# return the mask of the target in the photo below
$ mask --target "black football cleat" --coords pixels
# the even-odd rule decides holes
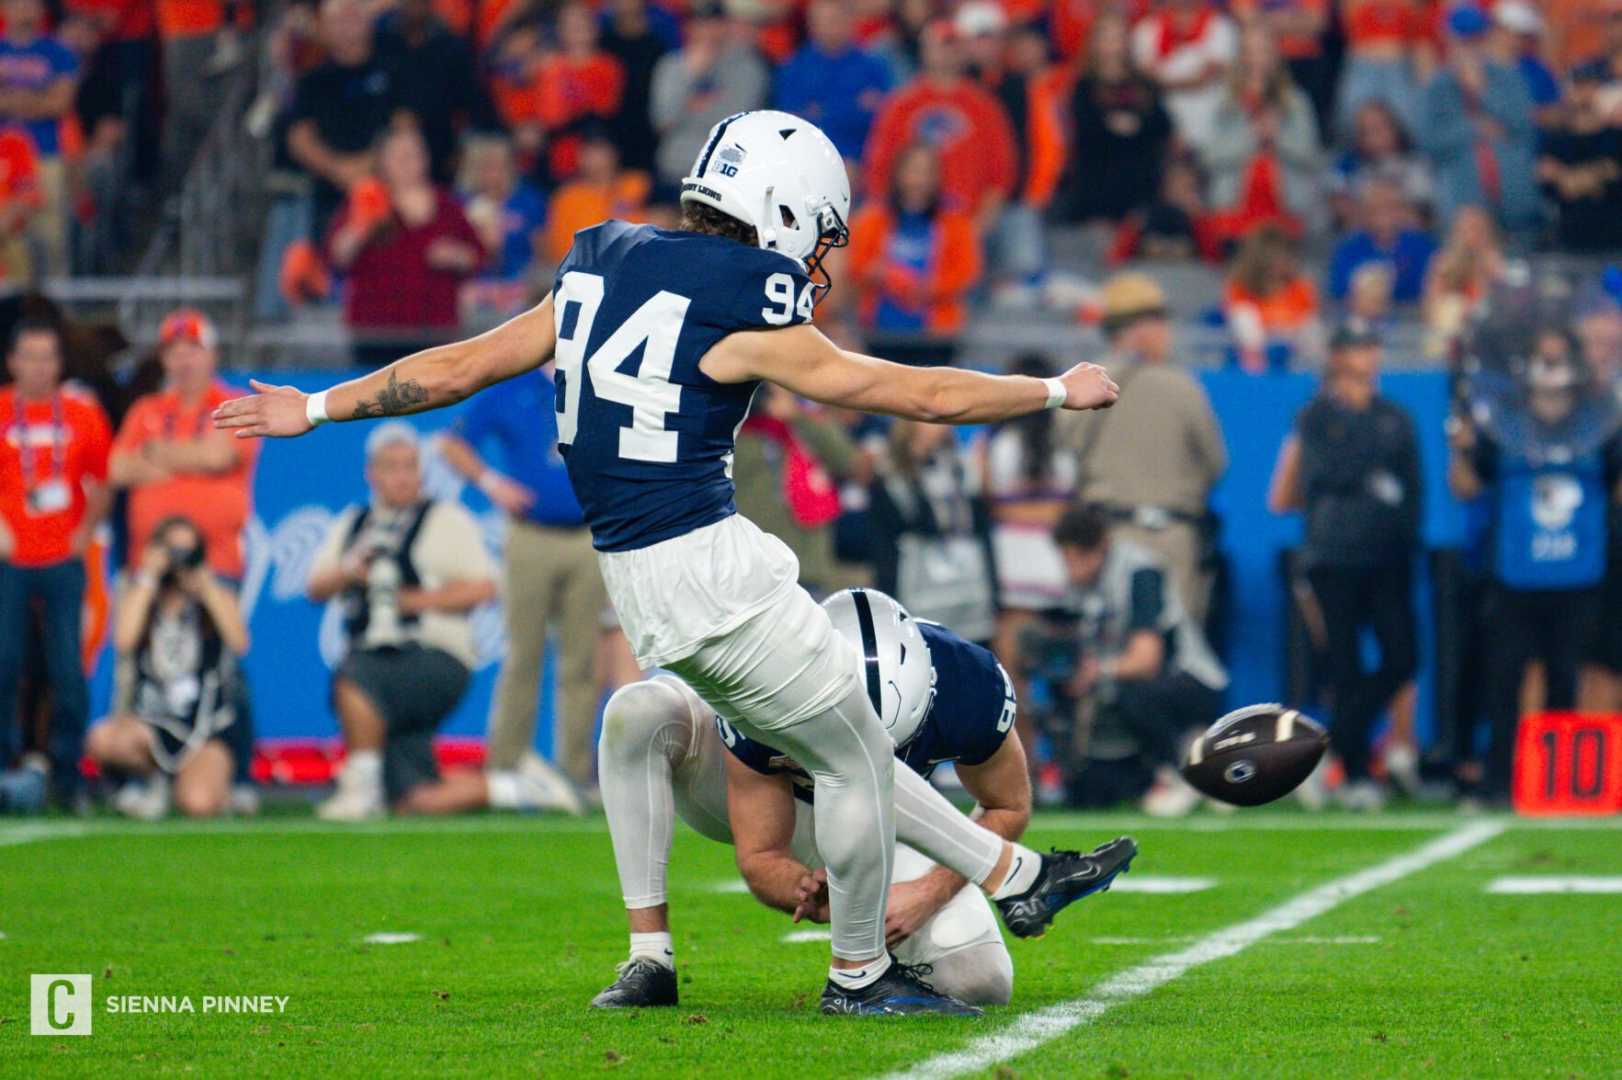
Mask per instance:
[[[632,959],[619,964],[617,980],[591,1000],[591,1007],[604,1009],[673,1006],[679,1003],[676,974],[673,969],[646,959]]]
[[[821,1012],[826,1015],[897,1015],[930,1014],[975,1017],[983,1015],[982,1010],[938,991],[924,979],[932,969],[927,965],[905,965],[893,960],[885,973],[868,986],[855,990],[843,988],[830,979],[821,997]]]
[[[1129,837],[1120,837],[1084,854],[1074,851],[1053,850],[1043,858],[1043,865],[1031,888],[1017,896],[995,901],[1005,925],[1018,938],[1040,937],[1057,914],[1070,904],[1095,893],[1108,890],[1116,876],[1127,871],[1138,850],[1136,843]]]

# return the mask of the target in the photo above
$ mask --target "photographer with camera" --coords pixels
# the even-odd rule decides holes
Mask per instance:
[[[113,799],[117,810],[129,816],[153,821],[166,815],[172,801],[188,817],[215,817],[231,808],[232,776],[251,754],[252,732],[235,705],[238,663],[248,644],[247,628],[233,592],[209,570],[202,533],[191,519],[175,516],[158,524],[118,602],[113,640],[120,663],[115,712],[90,730],[86,750],[105,772],[147,778],[124,786]]]
[[[434,813],[486,805],[488,795],[481,775],[440,779],[432,747],[433,734],[464,696],[475,660],[471,611],[496,597],[495,570],[475,520],[461,505],[423,496],[418,433],[405,421],[390,421],[375,427],[366,442],[366,473],[372,496],[370,506],[351,506],[340,515],[313,563],[307,585],[308,598],[317,603],[340,599],[349,652],[335,673],[332,694],[348,753],[334,793],[316,812],[325,820],[358,821],[383,815],[390,805],[401,811]]]
[[[1168,572],[1157,556],[1131,540],[1113,536],[1108,511],[1093,505],[1077,505],[1066,512],[1055,527],[1054,538],[1064,560],[1070,591],[1066,604],[1076,616],[1077,662],[1064,692],[1075,701],[1091,703],[1096,715],[1105,714],[1129,734],[1153,776],[1153,785],[1143,799],[1143,811],[1154,816],[1181,816],[1193,810],[1201,798],[1177,773],[1185,738],[1208,725],[1220,712],[1221,698],[1229,677],[1175,591]]]

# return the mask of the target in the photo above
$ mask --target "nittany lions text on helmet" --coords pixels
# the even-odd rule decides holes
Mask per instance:
[[[832,595],[822,602],[836,629],[849,640],[858,643],[862,652],[862,675],[867,692],[886,730],[899,749],[910,742],[929,713],[935,697],[935,673],[928,645],[917,623],[901,604],[886,594],[855,587]]]
[[[761,248],[786,254],[815,274],[828,247],[842,246],[848,237],[851,195],[845,164],[834,145],[819,128],[799,117],[772,109],[735,114],[715,124],[689,175],[682,181],[681,202],[704,204],[755,227]]]

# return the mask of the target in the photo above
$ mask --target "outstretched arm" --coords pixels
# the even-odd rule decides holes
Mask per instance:
[[[841,349],[811,325],[801,325],[778,330],[737,332],[726,337],[706,354],[699,367],[707,376],[721,383],[737,383],[760,379],[775,383],[801,396],[828,404],[925,421],[960,424],[990,422],[1037,412],[1051,406],[1048,381],[1027,376],[1000,376],[951,367],[912,367]],[[1100,366],[1083,362],[1058,377],[1065,390],[1063,407],[1072,410],[1107,408],[1115,403],[1120,390]]]
[[[534,308],[477,337],[415,353],[367,375],[337,385],[326,391],[325,412],[332,421],[344,421],[415,413],[451,405],[492,384],[537,367],[551,358],[555,344],[555,325],[550,294]],[[308,395],[291,387],[274,387],[254,382],[255,394],[226,401],[215,410],[215,427],[234,430],[238,438],[262,436],[283,437],[302,435],[314,427],[307,415]]]

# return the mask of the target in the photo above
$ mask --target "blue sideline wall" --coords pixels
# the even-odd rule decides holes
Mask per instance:
[[[337,730],[327,702],[329,669],[323,657],[323,636],[328,656],[336,644],[336,620],[302,598],[302,576],[333,515],[349,503],[364,500],[363,446],[370,424],[340,424],[303,439],[266,443],[258,464],[245,596],[250,605],[253,646],[246,664],[253,687],[258,735],[271,738],[332,736]],[[1278,551],[1300,541],[1299,516],[1276,518],[1265,510],[1265,494],[1277,452],[1297,412],[1315,390],[1316,378],[1306,375],[1249,376],[1231,370],[1201,373],[1226,435],[1232,465],[1213,496],[1224,523],[1222,543],[1231,573],[1227,657],[1233,679],[1228,699],[1234,704],[1279,699],[1283,686],[1284,597],[1277,575]],[[1462,512],[1446,493],[1443,422],[1447,401],[1447,379],[1440,373],[1401,373],[1384,376],[1382,389],[1414,414],[1422,444],[1426,489],[1425,541],[1429,547],[1456,546],[1463,536]],[[467,697],[444,729],[445,734],[481,735],[504,642],[499,612],[486,610],[476,620],[481,664]],[[465,485],[431,451],[427,460],[427,486],[434,495],[459,498],[481,519],[491,551],[497,551],[502,524],[481,492]],[[1424,573],[1415,584],[1422,626],[1421,734],[1429,730],[1431,713],[1428,680],[1431,633]],[[302,373],[294,378],[273,371],[260,377],[310,390],[330,385],[346,373]],[[544,753],[551,743],[551,664],[547,667],[537,741]],[[409,418],[425,435],[454,422],[457,408]],[[102,662],[95,685],[98,707],[106,707],[111,663]]]

